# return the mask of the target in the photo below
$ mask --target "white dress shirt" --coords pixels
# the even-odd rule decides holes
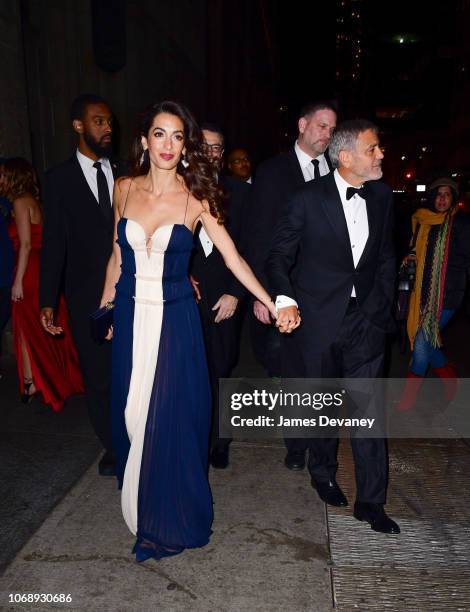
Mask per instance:
[[[364,250],[369,234],[369,230],[366,201],[357,194],[348,200],[346,198],[346,192],[348,187],[354,187],[344,180],[336,169],[334,172],[334,178],[340,197],[346,221],[350,243],[354,266],[356,268]],[[293,305],[297,306],[297,302],[287,296],[277,296],[276,301],[276,309],[282,308]],[[352,287],[351,297],[356,297],[355,286]]]
[[[93,167],[95,161],[84,155],[77,149],[76,153],[78,161],[88,184],[97,202],[99,202],[98,194],[97,175],[97,169]],[[113,199],[114,177],[109,159],[105,158],[100,158],[99,161],[107,181],[110,194],[110,198],[111,204]]]
[[[202,225],[199,232],[199,239],[203,249],[205,256],[207,257],[211,254],[213,250],[213,246],[214,246],[212,241],[209,237],[204,227]]]
[[[330,170],[324,154],[321,154],[315,158],[314,158],[303,151],[298,144],[298,141],[295,142],[294,148],[298,161],[303,173],[304,179],[307,182],[314,179],[314,166],[312,163],[312,159],[317,159],[319,163],[319,168],[320,176],[324,176],[330,172]]]

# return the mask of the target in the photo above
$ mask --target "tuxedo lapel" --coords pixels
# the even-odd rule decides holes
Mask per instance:
[[[363,252],[357,266],[358,268],[365,261],[373,244],[380,232],[380,221],[379,208],[380,204],[374,196],[372,186],[366,183],[365,185],[366,191],[366,195],[365,199],[366,203],[368,225],[369,229],[368,236]]]
[[[322,206],[327,218],[343,248],[353,262],[348,229],[342,203],[336,184],[333,173],[330,173],[324,180],[325,196],[322,200]]]
[[[73,173],[77,180],[77,186],[83,194],[87,193],[88,197],[87,199],[94,202],[98,206],[100,206],[90,187],[89,186],[81,167],[76,156],[74,155],[71,160],[72,165],[73,169]]]
[[[89,208],[91,208],[93,213],[97,212],[100,218],[108,225],[110,218],[106,216],[105,211],[103,210],[91,189],[75,154],[72,158],[73,172],[77,180],[77,195],[79,194],[81,205],[85,205],[85,201],[89,203]],[[113,176],[115,171],[113,167]]]
[[[294,148],[291,148],[287,153],[287,157],[289,161],[289,166],[290,166],[295,185],[299,188],[305,184],[305,179]]]
[[[327,149],[324,154],[325,159],[329,169],[330,173],[334,172],[334,168],[331,161],[329,154],[328,149]]]

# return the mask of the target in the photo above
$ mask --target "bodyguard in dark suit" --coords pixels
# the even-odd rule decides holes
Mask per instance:
[[[250,212],[250,226],[247,236],[246,257],[261,283],[267,286],[267,282],[264,269],[273,235],[273,230],[279,220],[283,208],[291,196],[307,182],[318,179],[331,171],[331,164],[326,150],[336,124],[337,115],[334,104],[328,102],[316,102],[303,107],[298,122],[298,140],[288,152],[267,160],[259,166],[252,189]],[[292,377],[297,357],[290,337],[280,337],[277,331],[272,324],[267,309],[256,299],[253,304],[253,316],[251,320],[251,332],[253,347],[257,358],[264,366],[269,376],[277,376]],[[286,468],[299,471],[305,467],[305,459],[306,445],[304,440],[286,439],[288,451],[285,461]]]
[[[96,344],[90,336],[89,315],[99,307],[107,264],[112,250],[113,236],[112,194],[115,178],[123,174],[122,166],[109,160],[112,149],[112,113],[107,103],[96,95],[84,94],[76,99],[72,105],[71,116],[73,127],[79,138],[78,148],[71,158],[48,171],[45,178],[43,243],[41,253],[40,301],[42,325],[50,333],[61,333],[54,323],[54,311],[63,282],[70,315],[72,333],[78,352],[80,365],[84,379],[90,421],[106,452],[100,462],[99,469],[101,475],[112,475],[114,471],[109,411],[111,364],[111,343]]]
[[[291,199],[280,220],[265,269],[276,299],[279,316],[277,323],[281,331],[293,333],[293,340],[299,349],[302,363],[296,377],[321,378],[374,378],[382,376],[386,333],[394,328],[391,311],[394,292],[395,262],[392,238],[392,193],[388,187],[376,180],[382,177],[381,163],[383,158],[375,126],[364,119],[345,122],[338,127],[332,138],[329,149],[332,162],[338,167],[334,173],[308,184]],[[385,439],[353,437],[351,441],[355,464],[357,492],[354,515],[357,519],[369,521],[374,530],[389,533],[399,533],[399,526],[385,514],[384,506],[386,495],[388,463]],[[336,482],[338,439],[309,439],[309,469],[314,487],[325,502],[337,506],[347,505],[347,500]],[[298,308],[302,317],[300,327],[294,331],[300,321]]]
[[[245,289],[227,268],[220,253],[210,240],[203,227],[199,226],[196,231],[195,240],[195,249],[191,264],[191,274],[198,287],[200,298],[198,303],[202,321],[204,334],[213,402],[213,416],[211,432],[211,447],[210,462],[213,467],[224,470],[228,465],[230,439],[219,437],[218,387],[220,378],[228,378],[237,360],[239,337],[239,323],[238,319],[239,305],[245,293]],[[226,228],[239,251],[245,207],[250,189],[249,185],[233,178],[219,175],[219,183],[227,195],[226,206]],[[219,173],[221,169],[223,152],[223,135],[217,126],[203,123],[202,128],[207,155]]]

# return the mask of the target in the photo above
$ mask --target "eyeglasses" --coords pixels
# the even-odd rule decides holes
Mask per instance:
[[[223,145],[217,144],[213,144],[203,143],[203,149],[206,151],[210,151],[215,153],[219,153],[223,152],[224,148]]]

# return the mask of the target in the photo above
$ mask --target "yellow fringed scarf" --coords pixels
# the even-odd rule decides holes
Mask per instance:
[[[457,208],[455,207],[448,211],[440,213],[423,208],[417,210],[412,218],[412,227],[413,235],[418,223],[420,225],[416,242],[415,250],[416,254],[416,275],[414,289],[410,297],[409,308],[407,322],[407,330],[412,350],[414,344],[414,340],[418,330],[421,326],[423,317],[427,313],[421,313],[421,298],[423,275],[427,253],[428,237],[432,225],[442,225],[448,218],[450,222],[452,216],[457,212]],[[445,269],[437,271],[442,283],[441,291],[445,280]],[[434,313],[438,326],[440,312]],[[445,259],[445,265],[443,261],[440,266],[446,269],[447,263]],[[440,339],[438,335],[438,345],[440,345]]]

